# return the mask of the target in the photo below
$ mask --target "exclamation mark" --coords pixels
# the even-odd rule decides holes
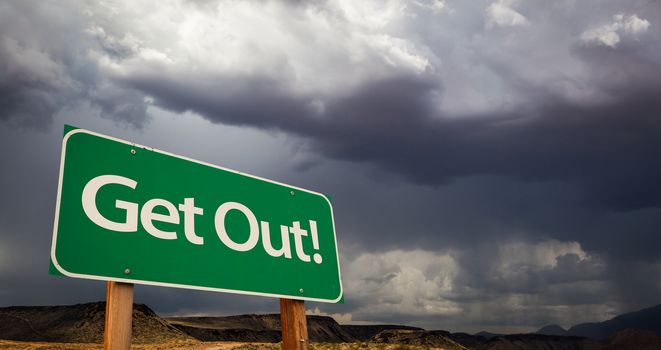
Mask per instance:
[[[319,250],[319,245],[317,229],[317,225],[316,221],[310,220],[309,219],[310,229],[310,230],[312,238],[313,247],[315,250]],[[320,264],[322,263],[322,256],[318,253],[313,254],[313,259],[315,263]]]

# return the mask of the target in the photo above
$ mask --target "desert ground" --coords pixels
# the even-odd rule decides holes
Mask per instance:
[[[278,343],[253,343],[231,342],[191,342],[174,342],[158,344],[134,344],[131,349],[140,350],[172,350],[176,349],[185,350],[280,350],[282,345]],[[102,350],[104,345],[93,343],[63,343],[41,342],[22,342],[16,341],[0,340],[0,350]],[[447,350],[444,348],[395,344],[385,344],[365,342],[357,342],[353,343],[311,343],[310,350],[352,350],[357,349],[369,350],[373,349],[378,350],[411,350],[415,349],[438,350]]]
[[[91,343],[64,343],[42,342],[25,342],[0,340],[0,349],[5,350],[72,350],[81,350],[85,349],[94,350],[103,350],[103,344]],[[227,342],[205,343],[189,341],[191,342],[173,342],[158,344],[134,344],[131,349],[142,350],[169,350],[174,349],[197,350],[227,350],[245,348],[244,345],[251,345],[237,342]],[[270,349],[269,344],[254,344],[255,348]]]

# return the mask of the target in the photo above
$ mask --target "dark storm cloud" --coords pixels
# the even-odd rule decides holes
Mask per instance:
[[[143,125],[146,117],[147,96],[160,106],[178,112],[193,111],[215,122],[281,130],[310,139],[314,150],[329,157],[370,163],[401,175],[413,182],[434,186],[446,184],[460,177],[480,175],[502,175],[530,181],[560,180],[577,184],[590,204],[620,210],[632,210],[661,204],[661,184],[657,180],[661,175],[661,125],[657,117],[661,112],[661,77],[656,73],[661,65],[655,55],[660,48],[649,41],[628,40],[615,47],[576,42],[569,49],[591,74],[579,81],[558,77],[568,84],[582,85],[604,96],[598,101],[577,99],[558,93],[552,79],[546,84],[524,79],[515,67],[497,55],[483,58],[484,65],[508,84],[508,90],[528,102],[509,108],[458,116],[438,110],[438,103],[456,81],[440,79],[437,75],[402,71],[367,79],[330,95],[291,91],[286,75],[194,72],[152,62],[140,64],[139,50],[145,43],[118,28],[106,30],[78,19],[71,25],[64,10],[56,20],[44,17],[47,5],[37,7],[5,5],[7,18],[32,18],[50,23],[63,33],[62,49],[45,39],[47,28],[27,39],[16,30],[4,31],[1,54],[5,63],[2,84],[2,118],[28,123],[35,114],[47,118],[83,95],[98,107],[101,115],[138,126]],[[99,49],[120,65],[126,60],[131,68],[123,73],[104,70],[97,72],[87,55]],[[311,8],[320,11],[321,4],[297,7],[296,12]],[[3,21],[6,29],[19,27],[7,21]],[[529,18],[536,19],[535,11],[528,9]],[[35,62],[25,62],[25,57],[32,57]],[[287,72],[287,62],[279,71]]]
[[[183,75],[163,76],[157,69],[143,76],[139,74],[122,80],[122,84],[133,87],[147,93],[156,99],[155,103],[164,108],[179,112],[192,111],[206,116],[215,121],[233,125],[252,126],[264,128],[277,128],[289,131],[301,130],[301,132],[310,127],[307,117],[311,115],[312,107],[307,105],[307,99],[293,97],[283,90],[276,81],[255,77],[219,77],[217,81],[210,84],[201,81],[189,80]],[[155,75],[161,75],[161,79],[155,79]]]
[[[59,32],[66,36],[76,29],[76,26],[66,22],[67,12],[48,5],[36,6],[22,2],[3,3],[0,15],[0,63],[0,95],[1,120],[9,120],[23,125],[40,124],[49,119],[62,107],[66,100],[76,97],[80,93],[62,61],[75,62],[75,52],[71,52],[64,47],[74,48],[73,45],[62,45],[67,42],[58,38],[49,38],[48,33],[51,28],[35,27],[35,23],[49,23]]]
[[[442,185],[458,177],[477,175],[504,175],[532,181],[559,180],[578,183],[585,190],[586,199],[594,205],[626,210],[661,205],[661,183],[655,180],[661,177],[661,101],[657,98],[661,92],[661,78],[653,77],[641,83],[628,74],[617,86],[604,87],[612,94],[607,102],[597,105],[585,106],[554,96],[536,95],[534,107],[498,115],[479,115],[456,119],[434,114],[432,106],[433,98],[443,88],[432,82],[412,77],[399,77],[365,84],[345,96],[328,101],[324,113],[314,113],[309,100],[287,96],[273,82],[250,80],[237,83],[237,79],[220,79],[217,86],[188,85],[155,76],[125,82],[153,96],[159,105],[179,111],[193,110],[216,122],[274,128],[311,138],[315,149],[321,153],[334,158],[369,162],[401,174],[415,182],[431,185]],[[660,68],[650,63],[647,67],[634,68],[649,72]],[[637,64],[623,59],[619,64],[629,66]],[[606,51],[598,54],[607,56],[620,54]],[[233,86],[228,92],[224,85]]]
[[[142,95],[116,86],[99,74],[95,63],[89,56],[90,51],[97,48],[109,54],[116,54],[120,47],[99,47],[93,36],[86,32],[88,26],[82,13],[75,9],[65,7],[52,3],[4,2],[0,7],[0,119],[22,127],[32,127],[42,129],[50,124],[55,114],[66,108],[70,108],[79,103],[89,102],[100,107],[100,114],[105,117],[122,121],[135,126],[141,126],[145,119],[145,108]]]
[[[460,261],[464,271],[460,276],[462,288],[452,299],[459,301],[466,300],[463,298],[475,298],[474,291],[481,291],[480,299],[514,293],[534,295],[553,296],[556,292],[553,288],[571,287],[572,285],[589,282],[600,282],[606,279],[607,266],[600,257],[579,257],[576,253],[568,252],[559,252],[553,261],[542,264],[533,258],[527,257],[511,262],[507,257],[483,250],[484,254],[478,260],[473,256],[463,257]],[[539,245],[514,245],[518,248],[532,250],[539,249]],[[544,244],[553,246],[554,242],[549,241]],[[586,300],[582,303],[594,302]],[[603,294],[603,290],[598,291]]]
[[[459,76],[445,78],[427,68],[422,72],[393,67],[391,73],[362,78],[358,83],[337,87],[328,95],[311,91],[293,91],[290,85],[292,64],[287,58],[272,58],[275,71],[262,74],[195,71],[159,60],[128,59],[124,70],[109,69],[112,80],[123,88],[131,88],[153,99],[158,106],[177,112],[193,111],[214,122],[280,130],[310,139],[313,151],[332,158],[369,163],[399,174],[416,183],[435,186],[447,184],[458,178],[479,175],[505,176],[528,181],[561,181],[574,184],[581,189],[587,205],[618,210],[632,210],[661,205],[661,183],[655,180],[661,176],[661,124],[657,117],[661,112],[661,83],[659,54],[661,47],[650,39],[661,32],[653,24],[644,40],[637,37],[650,27],[648,22],[632,15],[623,18],[644,23],[630,30],[621,23],[609,24],[610,14],[590,21],[580,29],[567,9],[544,8],[554,12],[574,30],[572,39],[564,47],[573,63],[567,65],[566,72],[545,71],[543,66],[520,68],[510,60],[522,60],[502,51],[502,47],[488,40],[512,40],[507,26],[522,27],[510,29],[521,38],[522,46],[512,50],[514,54],[525,55],[529,45],[538,45],[535,35],[547,39],[551,35],[543,32],[550,25],[539,18],[539,9],[522,7],[531,20],[486,11],[487,29],[474,25],[469,30],[484,32],[484,50],[493,54],[480,57],[480,65],[497,77],[506,93],[522,101],[510,107],[455,115],[438,107],[440,101],[452,104],[445,95],[457,85],[465,84]],[[596,41],[580,41],[581,31],[589,31],[591,27],[600,35],[623,37],[615,48]],[[139,99],[124,99],[118,118],[130,119],[133,113],[144,116],[144,106]],[[332,11],[319,4],[288,9],[299,16],[303,10]],[[584,76],[572,78],[573,65],[580,65]],[[101,102],[104,112],[121,99],[111,99],[111,103]],[[542,44],[534,48],[543,56],[548,49]],[[541,74],[543,79],[528,79],[525,74]],[[494,83],[485,78],[485,91]],[[436,42],[428,42],[429,50],[435,50]],[[255,51],[246,54],[259,55],[259,42]],[[505,7],[508,2],[493,2]],[[542,22],[536,29],[534,20]],[[523,35],[526,28],[533,34]]]

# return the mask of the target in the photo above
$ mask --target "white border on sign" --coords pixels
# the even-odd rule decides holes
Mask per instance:
[[[248,295],[283,298],[314,301],[317,302],[336,303],[343,297],[343,290],[339,260],[339,256],[332,205],[326,196],[316,192],[233,170],[156,149],[83,129],[74,129],[66,133],[63,138],[56,204],[53,233],[51,252],[51,260],[58,271],[64,275],[70,277],[95,280],[110,281],[167,287],[190,289]],[[286,295],[218,288],[150,281],[136,280],[131,279],[73,273],[65,270],[57,261],[55,253],[56,248],[61,194],[67,142],[71,136],[78,133],[84,133],[137,147],[192,162],[260,180],[288,188],[306,192],[311,194],[320,196],[327,201],[331,212],[331,219],[336,251],[338,274],[340,289],[340,294],[335,300],[313,298],[294,295]]]

